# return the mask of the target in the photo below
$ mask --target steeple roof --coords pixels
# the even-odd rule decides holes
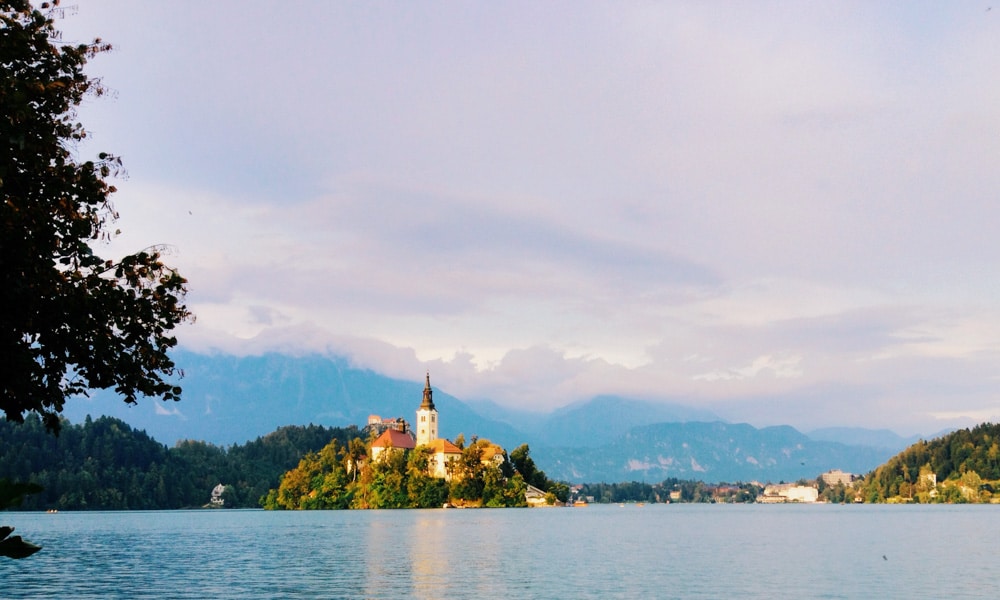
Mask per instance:
[[[423,398],[422,402],[420,406],[420,410],[436,410],[433,402],[432,395],[432,391],[429,380],[429,371],[426,376],[426,383],[425,388],[423,392]]]

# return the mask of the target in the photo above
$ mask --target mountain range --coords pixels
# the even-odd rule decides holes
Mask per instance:
[[[636,427],[606,444],[590,448],[541,447],[534,452],[535,458],[552,478],[573,481],[632,481],[657,482],[669,478],[718,482],[757,481],[792,481],[804,478],[814,479],[821,473],[834,468],[856,473],[865,473],[891,456],[894,452],[872,447],[847,445],[835,442],[816,441],[787,425],[757,429],[747,424],[715,422],[658,423]]]
[[[823,429],[806,435],[789,426],[758,428],[745,424],[730,424],[710,411],[681,405],[602,395],[546,414],[512,411],[491,402],[466,403],[434,387],[434,401],[441,416],[441,435],[452,440],[459,434],[487,438],[509,449],[528,442],[536,463],[552,478],[573,482],[622,481],[657,481],[670,477],[710,481],[795,480],[835,468],[858,473],[871,470],[914,441],[889,432],[847,428]],[[168,445],[187,438],[223,445],[247,442],[286,425],[362,426],[371,414],[412,420],[424,386],[422,378],[403,381],[351,366],[347,359],[323,356],[201,354],[181,351],[173,358],[185,372],[183,400],[175,404],[146,399],[130,407],[108,392],[94,392],[91,398],[71,399],[63,414],[72,422],[82,422],[86,416],[114,416]]]

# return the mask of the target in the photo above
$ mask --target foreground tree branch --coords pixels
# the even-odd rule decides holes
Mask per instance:
[[[42,547],[26,541],[19,536],[9,536],[15,529],[9,526],[0,526],[0,556],[18,559],[25,558],[39,551]],[[24,495],[41,491],[41,487],[35,484],[13,483],[6,479],[0,479],[0,510],[20,505]]]
[[[30,411],[41,415],[50,431],[59,432],[59,416],[67,399],[94,389],[114,389],[128,403],[136,403],[140,395],[177,401],[182,390],[169,380],[179,372],[167,352],[178,343],[171,330],[192,317],[183,303],[187,280],[163,262],[161,249],[153,247],[111,261],[96,254],[94,246],[116,234],[109,228],[118,217],[109,199],[116,189],[105,180],[121,170],[120,158],[102,152],[92,161],[78,161],[74,149],[88,134],[76,120],[76,108],[85,96],[105,93],[99,81],[83,74],[88,59],[111,48],[99,39],[89,44],[62,44],[53,23],[57,2],[35,8],[26,0],[1,0],[0,5],[0,283],[0,388],[0,405],[8,420],[21,422]]]

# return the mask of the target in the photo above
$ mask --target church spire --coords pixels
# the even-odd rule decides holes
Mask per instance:
[[[430,385],[429,376],[429,372],[427,372],[426,378],[426,382],[425,387],[423,393],[423,399],[419,409],[436,410],[433,402],[432,395],[432,390]]]
[[[416,442],[416,446],[428,445],[438,438],[438,414],[433,402],[432,393],[428,372],[426,379],[426,383],[423,395],[423,399],[419,408],[416,412],[417,419]]]

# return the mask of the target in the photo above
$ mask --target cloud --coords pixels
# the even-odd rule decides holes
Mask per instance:
[[[117,98],[86,102],[79,114],[91,133],[79,153],[107,150],[123,155],[129,174],[115,198],[124,235],[100,252],[115,254],[164,243],[190,283],[189,302],[199,320],[181,331],[181,345],[196,349],[337,353],[392,376],[411,377],[431,366],[451,393],[529,408],[549,408],[605,392],[728,407],[732,414],[768,422],[937,426],[954,405],[979,416],[996,392],[1000,247],[995,242],[1000,118],[1000,43],[996,20],[957,4],[911,7],[866,3],[782,7],[657,4],[614,6],[516,2],[447,8],[417,4],[388,12],[367,4],[274,5],[252,1],[198,5],[199,19],[165,4],[124,2],[86,6],[62,24],[70,41],[101,35],[117,47],[91,64]]]
[[[802,376],[802,371],[799,366],[802,358],[798,356],[775,357],[771,355],[765,355],[755,358],[750,365],[724,370],[718,370],[696,375],[692,379],[700,381],[739,380],[756,377],[764,373],[776,378],[797,378]]]
[[[970,420],[978,423],[985,422],[996,422],[1000,417],[1000,406],[994,404],[992,407],[981,409],[960,409],[948,411],[933,412],[929,413],[931,417],[943,421],[966,421]]]
[[[153,402],[155,414],[158,416],[164,416],[177,417],[183,420],[187,419],[177,406],[166,407],[164,403],[160,402]]]

